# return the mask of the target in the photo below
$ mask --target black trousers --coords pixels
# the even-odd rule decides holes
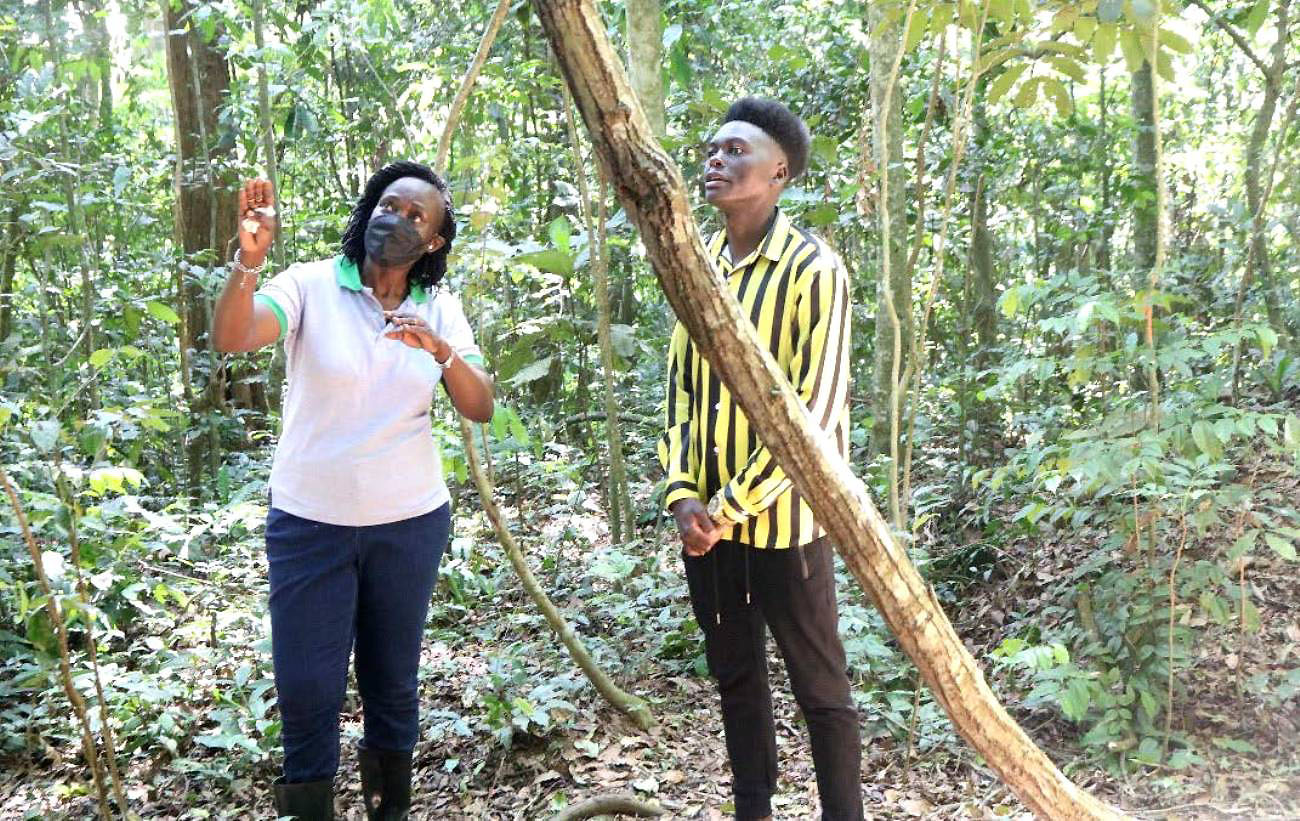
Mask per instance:
[[[722,540],[705,557],[683,557],[693,609],[705,637],[708,666],[719,687],[726,741],[731,767],[737,820],[756,819],[772,814],[770,800],[776,788],[777,760],[774,723],[766,660],[766,628],[770,628],[788,670],[794,695],[807,721],[824,821],[858,821],[864,817],[861,796],[861,744],[857,713],[852,700],[843,645],[839,637],[831,545],[825,537],[799,549],[759,549]]]

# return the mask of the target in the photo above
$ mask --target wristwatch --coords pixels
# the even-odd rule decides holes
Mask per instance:
[[[718,491],[709,501],[706,509],[709,516],[715,523],[721,526],[730,526],[736,524],[725,513],[722,505],[723,499],[722,491]]]

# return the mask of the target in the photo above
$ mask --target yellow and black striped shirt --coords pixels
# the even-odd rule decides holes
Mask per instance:
[[[719,231],[708,243],[709,253],[763,342],[789,379],[815,424],[825,431],[842,456],[847,456],[849,425],[849,385],[850,321],[848,277],[841,260],[823,240],[797,227],[778,209],[769,232],[752,254],[733,265],[726,251],[725,231]],[[666,429],[658,447],[667,482],[665,506],[688,497],[706,502],[721,490],[723,513],[736,524],[723,537],[756,547],[787,548],[807,544],[825,534],[781,467],[757,438],[743,413],[678,321],[672,334],[668,358]]]

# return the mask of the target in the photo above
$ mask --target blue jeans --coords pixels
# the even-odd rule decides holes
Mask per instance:
[[[440,559],[450,531],[449,504],[430,513],[394,523],[364,527],[337,526],[304,519],[272,507],[266,522],[266,545],[269,568],[273,665],[283,732],[285,783],[332,780],[339,760],[339,714],[344,701],[349,657],[355,648],[355,671],[364,713],[364,747],[388,751],[412,751],[418,734],[418,666],[424,625]]]

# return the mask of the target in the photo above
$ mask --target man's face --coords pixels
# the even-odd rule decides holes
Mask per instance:
[[[706,145],[703,188],[706,201],[720,209],[757,200],[776,199],[788,176],[787,160],[782,149],[765,131],[750,123],[739,120],[724,123]]]

